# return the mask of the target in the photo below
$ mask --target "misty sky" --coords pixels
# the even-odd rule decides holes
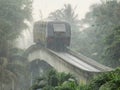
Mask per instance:
[[[52,12],[58,9],[61,9],[64,5],[65,4],[71,4],[73,8],[76,7],[77,7],[75,11],[79,16],[80,19],[83,18],[86,12],[89,11],[89,7],[93,4],[96,3],[100,3],[100,0],[32,0],[34,1],[33,6],[34,7],[33,16],[35,20],[38,20],[39,16],[40,16],[39,11],[41,11],[43,19],[44,18],[46,18],[50,12]]]

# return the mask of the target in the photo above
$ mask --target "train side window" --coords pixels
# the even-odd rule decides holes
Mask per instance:
[[[46,28],[46,24],[44,23],[42,23],[41,30],[42,28],[42,33],[45,33]]]
[[[42,24],[40,24],[39,27],[40,32],[42,32]]]
[[[34,25],[34,29],[37,33],[39,29],[39,25],[37,24]]]

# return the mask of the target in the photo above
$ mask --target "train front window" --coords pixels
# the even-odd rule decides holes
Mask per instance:
[[[53,24],[54,32],[66,32],[66,29],[65,24]]]

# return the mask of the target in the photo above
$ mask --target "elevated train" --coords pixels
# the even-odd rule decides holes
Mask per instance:
[[[40,44],[43,45],[48,48],[53,49],[64,49],[66,47],[70,46],[71,31],[71,27],[70,26],[67,22],[61,21],[38,21],[34,23],[33,32],[33,39],[36,44]]]

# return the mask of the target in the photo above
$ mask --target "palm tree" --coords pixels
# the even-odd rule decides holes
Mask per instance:
[[[9,62],[8,69],[13,72],[17,75],[17,84],[16,88],[21,88],[19,89],[25,90],[29,88],[30,84],[30,78],[29,73],[30,75],[29,70],[28,63],[29,65],[29,63],[26,57],[25,55],[24,57],[24,50],[16,48],[12,48],[10,51],[9,58]]]
[[[73,7],[69,4],[65,4],[63,8],[61,9],[59,9],[51,13],[50,14],[48,17],[48,19],[59,20],[63,20],[69,22],[70,24],[74,24],[72,23],[77,24],[79,23],[78,15],[76,13],[75,15],[74,9],[75,11],[75,8],[71,8]]]
[[[8,55],[11,55],[7,57],[9,58],[4,57],[0,57],[0,72],[1,70],[0,75],[0,80],[1,88],[4,88],[2,87],[6,85],[6,86],[10,85],[8,84],[13,85],[11,86],[12,90],[18,90],[15,88],[19,88],[23,87],[22,85],[24,84],[25,87],[24,88],[28,86],[29,87],[28,73],[29,73],[27,68],[27,64],[28,62],[26,58],[22,55],[22,51],[14,48],[15,49],[9,50],[10,54]],[[12,84],[9,83],[13,82],[12,83]]]
[[[8,63],[8,59],[4,57],[0,57],[0,72],[1,70],[0,74],[0,78],[1,90],[4,90],[4,85],[10,83],[11,81],[16,80],[16,77],[15,73],[14,73],[8,69],[7,68]]]

